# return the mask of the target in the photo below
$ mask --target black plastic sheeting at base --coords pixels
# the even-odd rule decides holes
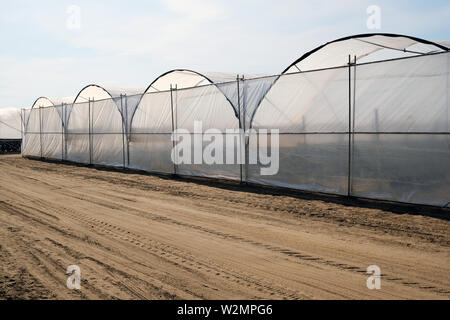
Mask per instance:
[[[0,139],[0,154],[17,154],[21,152],[21,144],[22,140],[20,139]]]

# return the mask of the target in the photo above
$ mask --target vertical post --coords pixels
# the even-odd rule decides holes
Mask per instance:
[[[62,103],[61,106],[61,126],[62,124],[61,133],[61,150],[62,152],[61,157],[61,161],[65,160],[64,159],[64,120],[63,122],[64,116],[64,103]]]
[[[129,142],[130,138],[130,130],[128,122],[128,99],[126,94],[124,95],[125,99],[125,125],[126,149],[127,163],[129,167],[130,161]]]
[[[24,112],[25,112],[23,108],[22,108],[20,113],[21,117],[21,154],[23,157],[23,149],[25,138],[25,129],[24,116]]]
[[[174,88],[173,105],[173,110],[174,124],[174,128],[175,132],[177,131],[178,127],[178,107],[177,109],[178,103],[178,84],[176,83]],[[176,153],[176,159],[178,163],[178,153]],[[178,173],[178,165],[176,165],[176,173]],[[178,137],[176,133],[174,137]]]
[[[241,115],[240,94],[240,83],[239,73],[236,77],[237,85],[237,90],[238,108],[239,128],[239,152],[240,174],[240,182],[242,185],[243,181],[243,172],[242,153],[242,143],[245,139],[245,133],[242,132],[242,119]],[[245,142],[244,142],[244,146],[245,144]]]
[[[173,164],[173,169],[175,176],[177,173],[177,169],[175,161],[177,156],[175,148],[175,141],[174,137],[175,131],[174,114],[173,97],[173,87],[171,83],[170,87],[171,103],[171,114],[172,132],[172,146],[174,154],[173,160],[172,158]]]
[[[354,137],[355,128],[355,124],[356,118],[355,120],[356,114],[356,80],[357,58],[358,57],[354,56],[354,60],[353,64],[354,64],[353,83],[353,98],[352,125],[352,131]]]
[[[244,178],[243,178],[245,183],[249,182],[248,181],[248,177],[249,155],[249,144],[250,136],[251,132],[246,132],[247,128],[246,127],[246,95],[245,78],[243,74],[242,77],[242,88],[243,92],[242,96],[242,102],[243,120],[244,142],[244,157],[245,161],[244,165],[245,173]]]
[[[42,123],[41,106],[39,106],[39,132],[40,148],[40,157],[42,160],[43,156],[42,139]]]
[[[92,162],[92,148],[91,133],[92,135],[91,128],[91,98],[89,98],[88,107],[88,123],[89,129],[88,127],[89,136],[88,134],[89,140],[89,163],[91,166]]]
[[[64,160],[67,160],[67,130],[68,132],[67,125],[67,108],[65,104],[64,107],[64,114],[63,118],[64,128],[64,156],[65,154]]]
[[[123,102],[123,96],[124,95],[120,94],[121,113],[122,119],[122,150],[123,164],[123,168],[127,167],[126,166],[125,159],[125,124],[124,124],[126,120],[124,115]]]
[[[449,92],[450,88],[449,84],[450,70],[450,53],[448,50],[447,55],[447,68],[446,87],[446,104],[447,108],[446,109],[447,116],[446,123],[446,131],[447,133],[450,132],[450,116],[449,109],[450,111],[449,98]]]
[[[351,189],[350,191],[351,185],[351,133],[351,109],[352,105],[351,84],[351,57],[349,54],[348,61],[348,72],[349,80],[348,84],[349,94],[348,117],[348,178],[347,193],[349,197],[351,194]]]
[[[174,127],[176,131],[178,128],[178,112],[177,108],[178,96],[178,86],[179,85],[175,84],[174,99]]]
[[[95,164],[94,149],[94,139],[95,133],[94,129],[95,125],[94,121],[95,107],[95,102],[94,98],[92,98],[91,107],[91,160],[92,164]]]
[[[355,143],[355,136],[356,114],[356,78],[357,58],[355,54],[354,59],[354,66],[353,87],[353,101],[352,118],[351,145],[350,177],[349,193],[351,196],[352,192],[353,180],[353,168],[355,161],[354,162],[354,157],[355,151],[354,153]]]

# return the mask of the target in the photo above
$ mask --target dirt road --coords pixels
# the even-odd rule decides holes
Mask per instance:
[[[260,189],[213,183],[176,180],[161,177],[42,162],[9,155],[0,157],[0,298],[75,299],[249,299],[258,298],[281,299],[450,299],[450,213],[427,209],[406,208],[377,204],[351,202],[337,198],[308,195],[288,195]],[[70,264],[81,267],[81,290],[67,290],[65,271]],[[369,290],[366,285],[368,265],[378,265],[382,272],[381,290]]]

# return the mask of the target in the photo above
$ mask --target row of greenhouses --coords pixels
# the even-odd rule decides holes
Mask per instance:
[[[432,42],[405,36],[386,34],[369,34],[349,37],[330,42],[303,55],[280,74],[271,76],[259,76],[218,73],[203,73],[182,69],[169,71],[152,81],[146,89],[107,88],[97,85],[86,86],[72,99],[58,100],[40,97],[31,108],[22,110],[23,128],[22,155],[28,157],[69,161],[78,163],[121,167],[159,173],[226,179],[248,183],[340,195],[446,207],[450,202],[450,112],[449,99],[450,55],[448,42]],[[174,157],[197,154],[195,147],[180,154],[175,144],[180,142],[173,132],[184,132],[184,138],[201,145],[201,150],[207,150],[213,140],[227,141],[214,151],[214,156],[223,154],[227,161],[208,163],[194,160],[190,163],[174,161]],[[269,166],[260,153],[261,147],[270,145],[271,159],[278,162],[275,172],[266,175],[263,169]],[[249,160],[254,153],[258,156],[256,163]],[[267,131],[267,137],[257,134]]]

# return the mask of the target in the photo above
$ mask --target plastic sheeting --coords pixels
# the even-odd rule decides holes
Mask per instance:
[[[373,35],[367,35],[355,36],[330,42],[306,54],[287,69],[286,68],[285,73],[290,73],[343,66],[347,65],[349,55],[356,58],[358,63],[363,63],[414,56],[419,56],[423,54],[437,53],[446,51],[438,45],[440,45],[448,48],[448,42],[444,41],[431,43],[418,39],[403,36],[383,34],[375,34]]]
[[[117,166],[125,166],[126,149],[124,147],[125,129],[121,113],[118,108],[120,108],[121,100],[116,98],[91,102],[91,108],[92,118],[91,122],[92,150],[92,164],[99,164]]]
[[[76,162],[120,166],[153,172],[219,178],[312,191],[421,204],[444,206],[450,202],[450,114],[449,97],[450,53],[440,53],[388,61],[347,66],[315,71],[301,72],[212,84],[189,84],[195,87],[152,91],[142,95],[124,96],[46,108],[34,108],[24,112],[27,122],[23,154],[68,160]],[[176,157],[181,157],[171,138],[174,129],[187,129],[190,141],[201,145],[204,152],[216,138],[223,141],[234,140],[232,144],[225,143],[220,153],[226,161],[226,154],[233,154],[235,161],[231,163],[195,163],[195,149],[190,149],[192,163],[173,164],[171,155],[173,150]],[[248,156],[263,142],[255,134],[226,133],[238,129],[279,129],[279,171],[274,175],[261,175],[262,163],[248,165]],[[247,164],[237,163],[237,156],[244,153]],[[193,132],[199,122],[201,126],[200,132]],[[408,39],[399,46],[411,45]]]
[[[339,194],[347,194],[348,159],[348,120],[349,98],[349,75],[347,67],[338,69],[285,75],[277,80],[271,89],[264,97],[252,120],[251,125],[252,129],[278,129],[280,133],[279,153],[280,157],[279,173],[272,176],[263,176],[259,174],[261,166],[254,165],[250,166],[248,178],[249,182],[268,184],[307,190]],[[258,145],[252,142],[257,136],[250,135],[250,145]]]
[[[182,69],[175,69],[163,74],[154,80],[149,86],[144,93],[150,93],[154,92],[167,91],[172,88],[181,89],[199,87],[205,86],[213,84],[229,101],[231,105],[235,110],[236,116],[239,113],[237,100],[238,96],[235,84],[231,84],[236,81],[238,77],[236,74],[228,73],[213,72],[201,73],[190,70]],[[255,75],[243,74],[238,76],[241,78],[248,79],[258,77]]]
[[[231,103],[216,86],[212,85],[189,89],[184,89],[176,92],[175,103],[175,129],[181,128],[190,132],[190,138],[192,143],[191,156],[191,164],[180,164],[176,172],[183,175],[192,175],[219,178],[240,179],[240,166],[237,164],[226,164],[225,157],[232,152],[236,155],[237,142],[233,145],[226,145],[227,135],[226,130],[239,130],[239,119],[236,115],[234,107]],[[202,164],[196,163],[194,146],[202,145],[201,150],[205,150],[206,147],[217,139],[222,140],[223,147],[221,161],[212,165],[206,163],[202,160]],[[196,133],[195,122],[201,122],[201,131],[198,126]],[[236,83],[231,84],[236,89]],[[234,134],[230,133],[232,139]]]
[[[42,130],[42,126],[40,112],[40,108],[33,108],[28,110],[24,110],[25,126],[24,135],[22,143],[22,154],[29,156],[41,157],[42,153],[41,142]]]
[[[450,129],[449,81],[450,53],[431,56],[358,66],[356,70],[356,98],[354,107],[355,111],[354,155],[351,193],[356,196],[444,206],[450,201]]]
[[[65,137],[66,151],[65,160],[81,163],[88,164],[92,163],[92,150],[91,148],[92,142],[90,134],[92,117],[91,117],[90,102],[84,102],[66,106],[64,110],[66,127]]]
[[[131,124],[129,136],[129,167],[135,169],[143,170],[152,172],[169,173],[174,173],[174,167],[171,158],[172,143],[171,139],[172,129],[172,116],[171,91],[164,91],[166,92],[151,93],[144,95],[133,117]]]
[[[0,109],[0,139],[22,139],[22,118],[20,109],[8,108]]]
[[[42,131],[40,139],[41,147],[41,156],[48,159],[57,159],[61,160],[63,157],[63,141],[64,137],[63,124],[61,117],[61,106],[54,107],[48,107],[37,109],[38,113],[40,112],[41,122],[41,131]]]

